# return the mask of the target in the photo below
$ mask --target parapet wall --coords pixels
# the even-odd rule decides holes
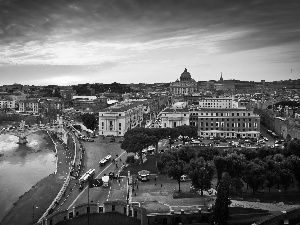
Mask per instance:
[[[299,224],[300,220],[300,207],[296,208],[295,208],[284,211],[282,211],[278,214],[269,216],[262,220],[254,224],[259,225],[273,225],[292,224]],[[294,223],[291,223],[292,222]],[[296,223],[297,222],[299,223]]]
[[[88,212],[92,214],[95,213],[101,213],[116,212],[141,220],[141,225],[146,225],[147,217],[146,210],[140,207],[127,204],[126,202],[116,201],[108,201],[101,205],[98,203],[94,203],[86,204],[82,204],[72,208],[73,209],[56,212],[50,215],[44,220],[42,224],[45,225],[50,225],[50,224],[54,225],[62,221],[68,220],[80,215],[87,214]]]

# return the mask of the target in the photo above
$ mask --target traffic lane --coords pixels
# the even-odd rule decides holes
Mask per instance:
[[[85,184],[85,186],[82,191],[79,190],[79,186],[78,181],[74,187],[79,191],[75,191],[73,195],[69,197],[65,205],[64,206],[65,210],[66,208],[68,209],[72,207],[82,203],[85,198],[83,196],[87,195],[88,184]],[[100,172],[101,173],[95,173],[94,179],[101,179],[104,174],[108,175],[109,172],[113,172],[116,173],[120,170],[121,166],[121,164],[120,163],[111,163],[105,167],[100,167],[103,168]],[[118,159],[124,155],[125,153],[124,151],[119,157],[118,155]],[[105,196],[105,193],[102,194]],[[119,166],[115,166],[118,165],[119,164]]]
[[[126,179],[122,178],[118,180],[112,179],[114,180],[110,180],[110,183],[108,187],[105,187],[101,186],[101,187],[87,188],[81,196],[76,202],[73,206],[82,204],[87,203],[88,195],[89,195],[90,204],[91,203],[98,203],[102,206],[105,201],[122,200],[126,201],[127,186]]]
[[[275,141],[275,138],[270,135],[267,131],[267,128],[261,125],[261,127],[260,131],[264,137],[268,138],[268,142],[267,140],[265,144],[268,145],[274,145]]]

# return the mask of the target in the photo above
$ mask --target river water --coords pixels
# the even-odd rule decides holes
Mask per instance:
[[[56,159],[54,151],[54,145],[46,132],[41,131],[29,135],[27,138],[28,143],[25,145],[21,145],[17,144],[18,140],[18,137],[11,135],[4,134],[0,135],[0,209],[0,222],[22,195],[31,189],[37,182],[55,171],[56,167]]]

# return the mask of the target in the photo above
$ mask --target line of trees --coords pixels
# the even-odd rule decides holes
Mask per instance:
[[[155,146],[157,154],[158,148],[158,144],[160,140],[168,138],[172,140],[176,139],[179,135],[183,136],[196,137],[197,135],[197,127],[192,126],[183,125],[185,126],[181,126],[174,128],[149,128],[137,127],[127,131],[124,135],[124,139],[122,143],[121,148],[127,152],[131,152],[139,154],[140,159],[140,163],[143,163],[142,158],[142,150],[146,148],[151,145]]]

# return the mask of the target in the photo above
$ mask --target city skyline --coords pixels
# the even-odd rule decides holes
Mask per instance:
[[[300,2],[294,0],[286,2],[278,0],[225,1],[217,0],[204,1],[190,0],[185,1],[167,0],[162,1],[130,0],[117,1],[95,0],[80,1],[74,0],[57,0],[42,2],[35,0],[0,0],[0,69],[1,85],[16,83],[39,85],[55,84],[60,85],[69,85],[81,83],[149,83],[172,82],[179,78],[185,67],[196,81],[219,80],[222,71],[224,79],[256,81],[264,80],[268,81],[300,79],[300,41],[299,16]]]

